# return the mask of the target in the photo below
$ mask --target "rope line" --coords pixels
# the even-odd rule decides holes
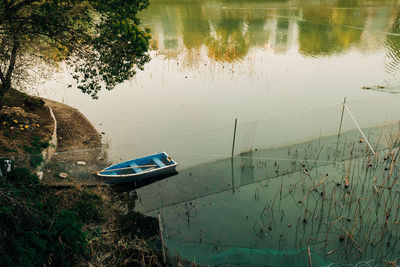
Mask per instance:
[[[368,140],[366,136],[364,134],[356,120],[344,101],[342,101],[342,103],[356,125],[358,129],[362,135],[364,139],[367,143],[371,150],[374,155],[375,155],[375,152]]]

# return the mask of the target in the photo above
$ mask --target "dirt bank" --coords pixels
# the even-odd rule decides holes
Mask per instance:
[[[46,105],[52,108],[57,121],[57,134],[58,144],[56,154],[50,162],[45,166],[43,180],[44,182],[53,183],[66,183],[70,182],[87,183],[94,183],[97,181],[92,172],[101,169],[107,165],[106,156],[101,141],[101,136],[90,122],[76,109],[64,104],[47,99],[43,99]],[[59,177],[61,172],[67,174],[66,178]]]
[[[67,105],[50,100],[26,95],[15,90],[10,90],[5,97],[4,105],[0,111],[0,157],[12,157],[17,165],[35,169],[39,166],[43,159],[40,154],[43,149],[52,145],[50,141],[55,127],[54,121],[49,111],[49,107],[53,110],[57,123],[57,140],[56,155],[47,163],[43,167],[43,177],[40,173],[43,182],[50,183],[73,183],[78,182],[85,183],[97,180],[91,172],[99,170],[106,166],[106,156],[101,143],[101,136],[92,125],[78,110]]]
[[[52,108],[57,121],[57,131],[58,143],[57,152],[98,148],[101,147],[101,137],[91,123],[76,109],[64,104],[47,99],[43,99],[46,105]]]
[[[5,95],[4,104],[0,111],[0,156],[7,157],[12,156],[17,160],[28,154],[33,154],[42,149],[50,139],[54,128],[54,123],[48,108],[40,98],[27,96],[27,95],[14,90],[11,90]]]

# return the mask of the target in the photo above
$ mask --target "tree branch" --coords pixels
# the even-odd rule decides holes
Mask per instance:
[[[5,78],[3,73],[0,67],[0,79],[2,83],[5,83]]]
[[[17,51],[19,46],[19,42],[14,37],[13,44],[13,45],[11,53],[9,67],[6,74],[5,78],[5,82],[7,82],[11,80],[11,76],[15,66]]]
[[[20,2],[10,6],[10,11],[12,12],[16,12],[20,9],[37,1],[38,0],[26,0],[21,2]]]

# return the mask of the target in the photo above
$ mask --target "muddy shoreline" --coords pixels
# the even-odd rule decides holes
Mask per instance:
[[[87,118],[75,108],[58,102],[47,99],[43,99],[45,105],[51,107],[57,120],[57,146],[56,153],[52,159],[44,166],[42,182],[52,184],[97,184],[101,182],[91,173],[103,168],[108,165],[107,156],[105,150],[106,146],[102,144],[102,138],[95,128]],[[60,174],[66,174],[66,177],[61,177]]]

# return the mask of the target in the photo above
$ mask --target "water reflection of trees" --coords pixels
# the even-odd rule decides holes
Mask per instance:
[[[393,5],[393,1],[380,1],[380,5],[376,5],[371,8],[363,8],[364,2],[360,1],[313,2],[309,3],[291,1],[277,2],[232,1],[228,2],[206,1],[177,1],[176,2],[152,1],[149,12],[144,14],[152,29],[154,47],[161,51],[175,55],[183,50],[198,51],[205,48],[209,57],[219,61],[230,62],[243,59],[251,48],[267,48],[276,53],[285,53],[290,46],[297,43],[300,53],[307,56],[314,56],[340,54],[354,48],[367,49],[376,49],[378,45],[370,45],[375,42],[371,36],[375,33],[387,31],[392,26],[392,33],[396,30],[393,22],[395,9],[388,9],[385,4]],[[395,57],[394,64],[399,60],[396,36],[387,37],[387,43]]]
[[[303,19],[298,24],[299,32],[298,36],[299,44],[299,49],[302,54],[309,55],[328,55],[346,52],[350,48],[359,44],[361,40],[362,30],[365,24],[366,18],[365,14],[359,14],[363,11],[359,9],[347,9],[325,8],[316,7],[314,8],[304,8]]]
[[[243,17],[238,17],[236,12],[228,12],[223,13],[220,19],[216,22],[211,24],[211,33],[209,38],[204,42],[208,49],[208,53],[209,57],[213,58],[218,61],[228,62],[232,62],[238,59],[242,58],[247,54],[249,47],[248,39],[245,36],[245,23]]]
[[[200,49],[205,39],[207,39],[210,35],[210,28],[206,20],[207,16],[206,12],[201,8],[200,2],[183,2],[181,7],[182,11],[181,14],[182,36],[184,45],[188,49]],[[196,19],[201,18],[203,19]]]
[[[393,73],[399,71],[400,69],[400,13],[398,10],[396,18],[393,23],[390,30],[390,34],[387,37],[386,43],[388,48],[388,51],[386,55],[389,60],[389,64],[386,64],[386,68],[389,73]]]
[[[270,30],[265,28],[266,23],[267,19],[262,15],[258,14],[254,16],[247,16],[246,19],[247,31],[247,35],[248,41],[251,46],[259,47],[263,47],[264,45],[268,43],[269,39]]]

